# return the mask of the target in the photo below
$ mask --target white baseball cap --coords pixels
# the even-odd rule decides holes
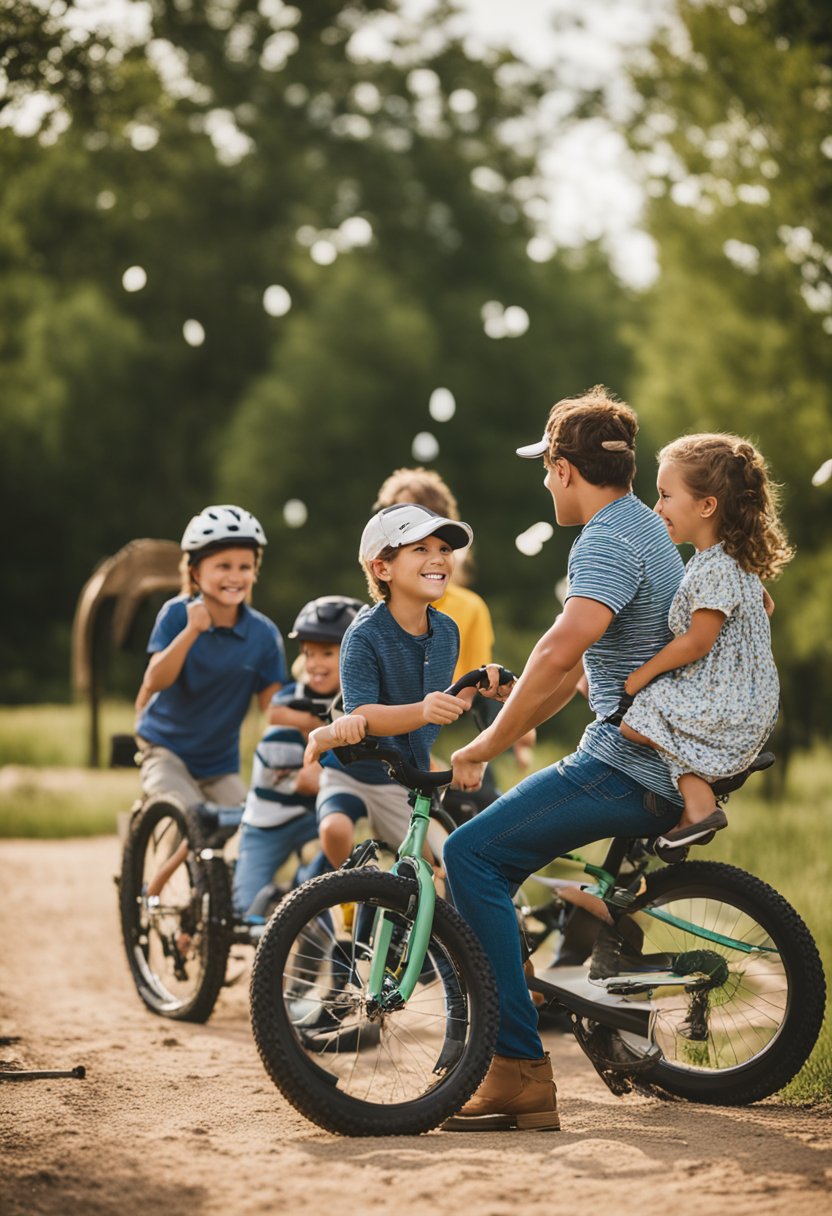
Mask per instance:
[[[438,535],[455,549],[463,548],[473,541],[473,531],[468,524],[443,517],[425,507],[410,503],[401,503],[380,510],[369,521],[363,531],[360,544],[360,557],[367,561],[374,560],[386,547],[396,548],[413,543],[433,535]]]
[[[550,449],[550,440],[548,435],[544,434],[540,440],[534,443],[516,448],[516,454],[523,458],[530,459],[534,459],[544,455]]]

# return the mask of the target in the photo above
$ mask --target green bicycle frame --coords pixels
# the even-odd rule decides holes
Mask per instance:
[[[759,945],[733,938],[682,919],[662,909],[648,907],[641,910],[648,916],[673,926],[705,940],[745,953],[763,953],[780,954],[776,947]],[[626,891],[627,899],[616,898],[615,878],[602,868],[588,862],[577,853],[563,854],[563,859],[576,862],[582,865],[584,872],[596,878],[595,884],[585,888],[589,894],[596,895],[610,905],[626,908],[633,898]]]
[[[394,926],[386,913],[380,910],[376,912],[373,931],[373,953],[367,992],[384,1010],[398,1007],[409,999],[412,994],[423,966],[432,929],[436,895],[433,869],[423,856],[430,818],[431,797],[416,793],[408,833],[399,850],[393,873],[407,872],[409,876],[415,868],[418,887],[417,907],[406,950],[406,963],[403,973],[395,977],[395,985],[382,996],[382,987],[385,979],[387,955]]]

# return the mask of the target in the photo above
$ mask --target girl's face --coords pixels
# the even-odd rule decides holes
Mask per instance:
[[[446,590],[454,568],[454,550],[446,541],[437,536],[431,536],[421,540],[401,547],[391,561],[379,563],[381,568],[377,572],[390,586],[393,593],[428,604],[440,598]]]
[[[318,696],[334,696],[339,688],[339,664],[340,644],[331,642],[303,641],[299,649],[305,661],[304,683]]]
[[[256,576],[256,561],[254,552],[249,548],[228,548],[208,555],[202,558],[192,571],[192,575],[204,600],[211,601],[224,608],[240,607],[250,595]]]
[[[663,519],[672,540],[677,544],[689,543],[698,549],[706,548],[716,542],[716,515],[717,499],[711,496],[703,498],[695,497],[685,481],[680,467],[668,461],[661,461],[657,478],[658,500],[654,509]]]

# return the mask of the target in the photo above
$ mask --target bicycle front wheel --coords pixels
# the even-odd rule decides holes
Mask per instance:
[[[646,892],[613,930],[601,930],[593,953],[590,976],[612,991],[631,992],[634,1000],[649,1000],[654,1014],[653,1037],[664,1058],[642,1076],[670,1093],[702,1103],[744,1105],[774,1094],[794,1077],[808,1057],[818,1037],[824,1014],[825,982],[821,961],[811,934],[795,910],[774,889],[752,875],[723,863],[693,862],[650,873]],[[703,977],[702,983],[639,989],[639,973],[652,967]]]
[[[202,858],[204,839],[197,814],[162,796],[149,800],[134,818],[124,852],[119,887],[122,934],[130,970],[139,996],[153,1013],[176,1020],[202,1023],[210,1016],[223,983],[231,940],[230,929],[231,904],[227,872],[221,858]]]
[[[269,1076],[292,1105],[320,1127],[345,1135],[395,1135],[424,1133],[458,1110],[483,1078],[493,1053],[498,1021],[496,990],[488,961],[474,934],[454,909],[438,899],[428,951],[415,992],[399,1010],[376,1013],[367,993],[377,914],[383,911],[392,922],[393,931],[384,970],[389,978],[398,975],[406,959],[417,895],[416,882],[369,868],[331,874],[305,884],[283,902],[269,924],[256,954],[251,983],[251,1014],[255,1042]]]

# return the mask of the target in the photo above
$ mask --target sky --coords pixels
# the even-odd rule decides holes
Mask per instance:
[[[557,58],[564,81],[603,84],[612,107],[626,111],[628,92],[622,69],[627,52],[645,46],[671,7],[670,0],[457,0],[474,33],[486,43],[505,45],[537,67],[546,69]],[[560,108],[555,102],[552,117],[553,138],[542,164],[549,195],[548,228],[556,245],[572,245],[600,237],[609,250],[614,269],[621,278],[636,287],[648,285],[659,272],[654,242],[640,226],[644,199],[635,166],[621,136],[603,119],[586,120],[567,134],[555,131]],[[579,13],[582,27],[568,31],[554,28],[558,17]],[[403,0],[404,9],[425,10],[433,0]]]

